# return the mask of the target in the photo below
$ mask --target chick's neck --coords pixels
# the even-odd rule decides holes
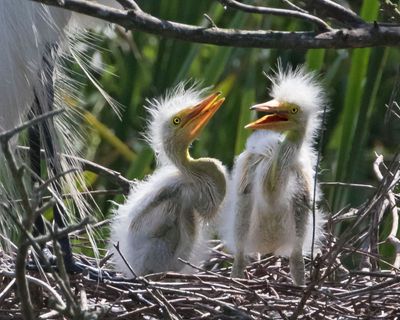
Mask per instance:
[[[272,159],[270,167],[266,174],[266,178],[264,182],[264,187],[267,192],[272,192],[277,191],[287,184],[287,180],[292,166],[296,163],[298,159],[299,153],[303,144],[305,136],[305,129],[297,129],[295,130],[289,130],[285,132],[285,137],[283,141],[277,145],[277,149]]]
[[[195,159],[191,157],[188,147],[181,144],[175,144],[172,151],[167,153],[169,158],[173,163],[188,180],[200,186],[206,186],[212,189],[212,194],[218,194],[218,198],[222,199],[224,197],[226,188],[225,176],[220,166],[218,165],[217,160],[210,158],[201,158]]]

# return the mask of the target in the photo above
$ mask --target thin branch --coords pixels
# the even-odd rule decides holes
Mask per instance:
[[[387,197],[389,201],[392,218],[392,223],[391,230],[386,240],[394,246],[396,254],[394,263],[393,264],[395,268],[400,268],[400,241],[398,237],[397,239],[397,234],[399,226],[399,222],[398,209],[396,203],[395,195],[390,188],[387,192]],[[380,165],[383,164],[383,156],[379,155],[374,163],[374,171],[376,176],[379,181],[383,181],[384,177],[380,170]],[[398,176],[400,175],[399,170],[395,175],[394,180],[397,180]]]
[[[381,0],[381,8],[380,8],[385,14],[391,18],[396,20],[400,20],[400,10],[398,9],[398,5],[389,0]]]
[[[332,30],[330,26],[325,22],[321,19],[317,17],[310,14],[293,10],[282,9],[266,7],[249,5],[247,4],[241,3],[235,0],[218,0],[222,5],[250,13],[254,13],[268,15],[285,16],[287,17],[298,18],[314,24],[322,31],[327,31]]]
[[[304,32],[267,31],[259,30],[255,31],[217,28],[205,28],[161,19],[139,10],[121,10],[104,6],[96,3],[83,0],[65,0],[61,3],[56,0],[30,0],[67,9],[92,16],[121,26],[126,29],[145,32],[165,37],[200,43],[207,43],[222,46],[272,48],[287,49],[292,48],[300,49],[317,48],[354,48],[384,46],[397,46],[400,42],[400,26],[395,25],[361,24],[357,27],[352,29],[335,29],[324,33]]]
[[[64,112],[66,110],[62,109],[58,109],[50,112],[44,113],[42,115],[38,116],[31,120],[27,121],[16,127],[7,131],[0,133],[0,140],[6,142],[10,140],[13,136],[22,131],[28,128],[49,118],[55,117],[56,116]]]
[[[396,74],[393,85],[393,87],[387,109],[386,114],[385,112],[384,124],[387,125],[389,124],[390,116],[394,110],[393,110],[397,103],[395,100],[398,98],[398,95],[400,91],[400,68],[398,67],[397,66]]]
[[[67,170],[59,173],[43,182],[43,183],[36,188],[37,192],[41,192],[46,189],[47,189],[55,182],[66,175],[68,175],[68,174],[77,172],[80,170],[77,168],[71,168]]]
[[[300,12],[307,13],[308,15],[308,11],[305,10],[292,3],[291,1],[287,0],[280,0],[288,6],[295,10],[299,11]]]
[[[72,156],[63,154],[60,156],[77,161],[82,165],[82,170],[90,171],[97,174],[102,176],[108,179],[117,185],[121,187],[122,193],[126,195],[129,193],[132,183],[132,181],[122,176],[120,172],[115,171],[96,163],[76,156]],[[26,151],[29,150],[29,147],[22,146],[18,146],[18,149]],[[44,155],[45,153],[43,149],[41,149],[41,154]]]
[[[0,293],[0,304],[1,306],[3,302],[9,294],[13,287],[16,281],[15,276],[6,286]],[[3,274],[3,272],[0,272],[0,274]]]
[[[366,24],[364,20],[351,10],[344,7],[333,1],[329,0],[303,0],[307,3],[307,8],[309,11],[314,10],[318,13],[319,16],[326,17],[330,17],[334,19],[343,25],[350,27],[359,27]]]
[[[119,242],[113,245],[119,255],[134,277],[134,279],[144,284],[146,288],[146,290],[152,297],[165,311],[168,319],[182,319],[176,312],[176,311],[169,303],[161,293],[157,290],[152,290],[154,288],[147,279],[141,276],[138,276],[129,263],[126,259],[122,252],[120,251]]]
[[[366,294],[370,294],[374,292],[375,292],[375,295],[379,289],[383,289],[387,290],[390,285],[396,284],[400,282],[400,277],[398,276],[397,276],[392,279],[382,282],[378,284],[357,290],[355,290],[348,292],[341,293],[334,295],[338,298],[348,298],[354,296],[358,296]]]
[[[88,225],[92,223],[92,219],[90,217],[86,217],[78,223],[76,224],[70,225],[61,229],[58,229],[50,234],[48,234],[40,236],[34,238],[34,241],[38,244],[43,244],[48,242],[54,239],[59,239],[64,237],[72,233],[81,231],[82,230]],[[27,242],[31,243],[32,239],[28,239]]]
[[[59,304],[59,308],[65,309],[65,304],[62,299],[61,297],[50,285],[43,281],[34,277],[27,275],[27,280],[30,282],[40,286],[47,290],[51,295],[57,302]],[[17,275],[13,272],[2,270],[1,272],[0,270],[0,275],[11,278],[14,280],[16,279]],[[14,282],[9,282],[12,283]]]
[[[127,195],[130,190],[132,185],[132,181],[122,176],[120,172],[115,171],[100,165],[96,163],[79,157],[73,156],[67,156],[68,158],[76,160],[80,162],[83,170],[87,170],[102,176],[108,179],[122,188],[123,194]]]
[[[362,188],[371,189],[376,189],[376,187],[371,185],[363,184],[348,183],[340,182],[321,182],[318,184],[322,185],[331,186],[335,186],[352,187]]]
[[[116,0],[124,9],[141,10],[139,6],[137,5],[135,1],[131,0]]]
[[[7,164],[13,177],[17,189],[21,197],[23,209],[25,210],[25,215],[22,220],[21,226],[28,234],[32,228],[32,224],[34,215],[34,208],[31,207],[27,190],[24,184],[23,171],[21,167],[19,167],[13,153],[11,151],[9,140],[23,128],[32,125],[33,120],[15,129],[6,132],[0,135],[0,142]],[[26,273],[26,260],[29,249],[29,244],[24,243],[24,236],[21,236],[15,261],[15,269],[18,294],[21,302],[21,312],[25,320],[33,320],[34,318],[32,302],[29,290]],[[13,214],[7,205],[4,210],[19,223],[18,218],[14,217]]]

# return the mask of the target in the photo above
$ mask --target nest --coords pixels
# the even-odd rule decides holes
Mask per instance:
[[[287,259],[270,256],[266,256],[251,263],[246,270],[246,279],[234,279],[229,277],[233,257],[222,251],[223,245],[218,241],[212,241],[211,256],[202,267],[191,266],[196,270],[193,274],[169,273],[154,274],[134,279],[92,280],[84,275],[70,276],[70,285],[73,298],[79,303],[82,319],[199,319],[203,318],[228,319],[364,319],[393,319],[400,314],[399,306],[400,296],[400,273],[384,271],[349,271],[340,264],[338,258],[332,259],[335,245],[312,261],[306,261],[308,284],[304,287],[294,286],[291,281]],[[47,280],[38,272],[29,272],[30,290],[36,315],[40,319],[59,319],[70,318],[55,308],[56,300],[50,291],[39,283],[31,282],[32,277],[48,283],[52,289],[61,295],[59,288],[55,284],[50,273]],[[9,272],[13,267],[13,259],[3,254],[1,264],[0,319],[17,319],[22,318],[13,278]],[[82,261],[94,263],[83,256],[76,256]]]
[[[114,277],[93,280],[85,274],[67,276],[60,261],[57,272],[49,266],[49,272],[27,271],[24,262],[27,258],[28,248],[33,247],[40,256],[41,247],[44,243],[53,242],[53,253],[62,261],[61,250],[57,244],[57,239],[83,229],[89,223],[88,218],[62,229],[48,227],[48,234],[34,237],[27,231],[26,222],[33,224],[33,216],[26,220],[24,225],[13,213],[9,204],[2,204],[4,211],[18,228],[20,232],[19,246],[13,254],[0,253],[0,319],[81,319],[198,319],[203,318],[234,319],[393,319],[400,316],[400,241],[397,237],[399,227],[397,186],[400,180],[400,162],[398,154],[388,167],[384,165],[382,156],[378,156],[374,164],[374,171],[379,183],[370,199],[355,209],[342,211],[330,216],[326,229],[328,233],[322,251],[315,259],[306,261],[306,287],[293,286],[289,273],[287,260],[272,256],[258,257],[246,268],[246,279],[234,279],[229,277],[233,258],[223,251],[223,245],[217,240],[209,242],[211,252],[208,260],[200,267],[191,265],[194,274],[168,273],[156,274],[130,279]],[[384,216],[391,214],[391,230],[384,240],[395,248],[395,258],[392,265],[378,254],[383,235],[378,231]],[[8,163],[18,173],[20,168],[5,144],[12,135],[8,132],[6,138],[0,136],[0,141],[9,156]],[[93,259],[82,255],[76,255],[76,259],[87,265],[97,266]],[[27,200],[22,202],[25,212],[35,212],[36,208]],[[26,195],[22,175],[15,174],[21,193]],[[342,229],[337,239],[328,230],[334,230],[339,222]],[[350,260],[350,268],[346,268],[343,263]],[[35,194],[32,199],[40,199]]]

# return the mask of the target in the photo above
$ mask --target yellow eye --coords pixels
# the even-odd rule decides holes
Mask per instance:
[[[292,107],[291,109],[291,113],[294,114],[296,114],[298,112],[298,108],[296,107]]]
[[[181,118],[177,117],[173,118],[173,124],[175,125],[179,125],[181,122]]]

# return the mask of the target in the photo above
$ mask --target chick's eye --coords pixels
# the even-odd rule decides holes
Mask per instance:
[[[173,117],[173,124],[175,125],[179,125],[181,123],[181,119],[179,117],[175,117],[174,119]]]
[[[291,109],[291,113],[294,114],[296,114],[298,112],[298,108],[296,107],[292,107]]]

